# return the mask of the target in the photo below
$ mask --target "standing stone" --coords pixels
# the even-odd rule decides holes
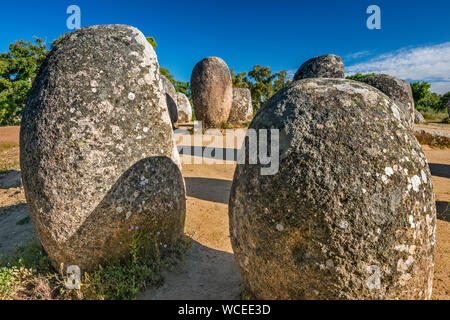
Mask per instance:
[[[417,123],[425,123],[425,120],[422,114],[416,109],[414,109],[414,122]]]
[[[39,238],[55,267],[77,265],[84,271],[128,257],[130,241],[137,232],[160,232],[159,241],[170,246],[183,235],[185,212],[185,192],[180,163],[161,82],[156,54],[142,33],[135,28],[123,25],[103,25],[79,29],[65,36],[49,54],[40,69],[32,88],[23,116],[20,135],[20,158],[23,182],[29,210]]]
[[[189,100],[186,95],[180,92],[177,92],[177,101],[179,120],[181,122],[191,122],[192,120],[192,108],[190,103]]]
[[[294,77],[294,81],[295,81],[307,78],[344,78],[345,74],[345,69],[343,61],[341,57],[337,55],[332,54],[324,55],[312,58],[304,63],[297,71]]]
[[[393,77],[393,76],[383,74],[379,74],[360,79],[359,81],[366,83],[378,89],[384,93],[396,103],[403,111],[406,117],[408,123],[412,126],[414,123],[414,101],[411,86],[407,81]]]
[[[306,79],[295,82],[272,97],[258,112],[249,129],[279,129],[279,172],[273,175],[260,175],[262,165],[238,164],[234,177],[229,203],[230,233],[234,252],[247,289],[258,299],[430,299],[432,288],[436,217],[435,200],[430,173],[425,156],[412,131],[403,125],[396,105],[386,95],[366,84],[348,80],[332,79]]]
[[[168,109],[170,118],[172,123],[173,124],[178,121],[179,114],[178,113],[177,102],[176,104],[177,98],[177,93],[174,87],[170,81],[169,79],[162,75],[160,75],[161,82],[165,93],[165,96]]]
[[[228,67],[224,61],[217,57],[208,57],[199,62],[194,68],[191,77],[191,93],[194,105],[194,109],[197,120],[203,121],[204,125],[208,127],[221,127],[228,119],[230,113],[233,95],[231,74]]]
[[[233,88],[233,98],[232,105],[228,122],[234,124],[243,124],[251,120],[253,116],[253,110],[250,90],[246,88]]]
[[[450,117],[450,99],[449,97],[447,104],[447,109],[449,117]]]

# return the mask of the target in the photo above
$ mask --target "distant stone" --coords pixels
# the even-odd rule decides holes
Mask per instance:
[[[447,104],[447,109],[449,117],[450,117],[450,99],[449,97]]]
[[[189,100],[187,96],[181,92],[177,92],[177,101],[179,120],[181,122],[191,122],[192,120],[192,108]]]
[[[364,83],[341,79],[307,79],[295,82],[274,95],[258,112],[249,129],[279,129],[279,171],[273,175],[260,175],[262,164],[237,164],[229,202],[230,230],[233,251],[248,291],[257,299],[426,299],[431,297],[434,262],[436,219],[435,199],[427,160],[412,131],[404,126],[397,105],[380,91]]]
[[[417,123],[424,123],[425,121],[425,120],[422,114],[416,109],[414,109],[414,122]]]
[[[180,168],[180,161],[160,80],[157,57],[152,47],[141,32],[135,28],[122,25],[104,25],[83,28],[68,34],[51,51],[42,65],[31,90],[23,116],[20,134],[20,164],[28,207],[39,238],[55,267],[77,265],[83,270],[93,270],[98,264],[104,265],[129,257],[129,246],[134,235],[140,232],[160,232],[159,242],[171,246],[183,235],[185,211],[185,190]]]
[[[173,124],[178,121],[179,113],[178,115],[177,98],[177,93],[172,83],[164,76],[162,75],[160,76],[162,85],[165,93],[166,101],[169,113],[170,118],[172,123]]]
[[[250,90],[246,88],[233,88],[233,98],[232,105],[228,122],[234,124],[243,124],[249,121],[253,118],[253,110]]]
[[[333,54],[329,54],[312,58],[304,63],[297,71],[294,77],[294,81],[295,81],[307,78],[344,78],[345,74],[345,69],[343,61],[341,57],[337,55]]]
[[[198,121],[203,121],[204,126],[211,127],[220,127],[228,120],[230,113],[233,95],[231,75],[228,67],[224,61],[217,57],[208,57],[199,62],[194,68],[191,77],[191,93],[193,101],[195,114]]]
[[[378,89],[384,93],[396,103],[402,110],[405,115],[407,122],[412,126],[414,122],[414,101],[411,86],[407,81],[393,77],[393,76],[382,74],[379,74],[360,79],[359,81],[366,83]]]

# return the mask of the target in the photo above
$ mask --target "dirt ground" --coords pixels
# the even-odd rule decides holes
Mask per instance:
[[[162,287],[149,289],[139,295],[138,299],[239,299],[242,288],[242,282],[234,259],[229,237],[228,222],[228,198],[235,168],[233,164],[198,165],[194,164],[183,165],[183,174],[186,183],[187,201],[187,211],[185,233],[192,238],[193,246],[185,258],[185,262],[179,265],[173,271],[164,273],[165,282]],[[438,149],[422,146],[428,159],[432,173],[438,211],[436,256],[433,299],[450,299],[450,149]],[[5,173],[0,173],[0,254],[8,254],[13,251],[15,245],[24,244],[29,238],[36,237],[31,222],[20,223],[28,216],[24,194],[18,169]],[[0,143],[17,144],[19,131],[17,127],[0,127]],[[12,154],[17,156],[18,152],[16,146],[4,151],[0,151],[0,160]],[[178,141],[179,146],[184,143]]]

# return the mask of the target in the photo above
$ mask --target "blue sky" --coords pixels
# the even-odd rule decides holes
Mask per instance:
[[[0,51],[6,51],[10,42],[20,39],[30,40],[35,36],[46,38],[50,41],[67,32],[66,20],[68,16],[65,11],[69,5],[75,4],[81,8],[81,26],[122,23],[135,26],[147,36],[154,36],[158,43],[157,53],[160,64],[170,69],[178,81],[188,81],[194,65],[203,58],[209,56],[219,56],[238,72],[250,70],[255,64],[270,66],[273,71],[287,70],[292,74],[305,61],[314,56],[330,53],[339,54],[344,60],[348,73],[359,72],[386,72],[412,81],[417,80],[427,80],[433,83],[432,90],[439,92],[450,91],[450,0],[395,0],[341,0],[308,1],[292,0],[267,1],[263,0],[189,0],[172,0],[168,1],[134,0],[121,1],[115,0],[73,0],[69,1],[23,0],[3,2],[0,23]],[[381,8],[381,30],[370,30],[366,27],[367,7],[374,4]]]

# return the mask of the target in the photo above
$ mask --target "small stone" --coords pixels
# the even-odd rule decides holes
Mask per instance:
[[[189,100],[187,96],[181,92],[177,92],[177,105],[178,109],[179,121],[184,123],[191,122],[192,120],[192,108]]]
[[[424,123],[426,122],[425,119],[421,113],[416,109],[414,109],[414,123]]]
[[[228,122],[232,124],[236,124],[241,125],[249,121],[253,118],[253,110],[250,90],[246,88],[233,88],[233,100],[229,118]]]
[[[329,54],[315,57],[305,62],[297,71],[294,77],[294,81],[295,81],[307,78],[344,78],[345,74],[345,69],[343,61],[341,57],[333,54]]]
[[[179,117],[178,113],[177,102],[177,94],[175,89],[173,85],[170,81],[169,79],[162,75],[161,74],[160,78],[165,94],[167,106],[172,124],[173,124],[178,121],[178,117]]]

